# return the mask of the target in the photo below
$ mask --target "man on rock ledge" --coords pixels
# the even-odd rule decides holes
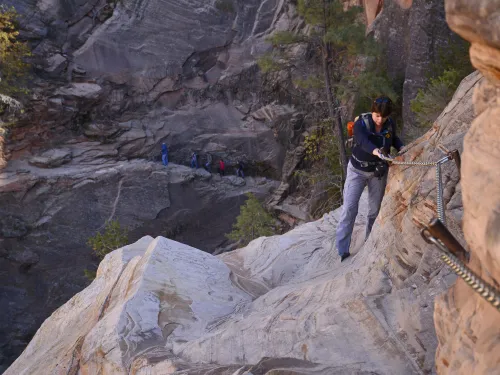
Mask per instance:
[[[342,261],[350,256],[349,250],[355,221],[358,211],[359,200],[366,185],[368,185],[369,195],[368,199],[369,205],[365,240],[369,236],[374,222],[379,212],[387,181],[388,164],[380,159],[382,154],[389,155],[391,150],[391,146],[400,151],[403,146],[402,141],[397,137],[395,124],[393,120],[389,117],[392,111],[392,102],[389,97],[381,96],[374,100],[372,104],[371,113],[366,113],[359,116],[354,125],[354,145],[347,172],[343,195],[344,201],[341,217],[337,228],[336,241],[338,252]]]

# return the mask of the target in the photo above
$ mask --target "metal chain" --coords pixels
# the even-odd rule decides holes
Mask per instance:
[[[443,188],[441,174],[441,164],[437,163],[435,169],[436,167],[436,175],[437,197],[437,206],[438,216],[441,221],[446,226],[445,212],[443,194]]]
[[[500,311],[500,293],[493,287],[484,281],[465,265],[454,255],[450,253],[446,247],[436,238],[429,236],[426,238],[438,247],[441,252],[440,259],[446,264],[459,276],[474,290],[495,308]]]
[[[500,293],[494,287],[490,285],[477,275],[459,259],[454,255],[437,239],[431,236],[427,236],[427,239],[438,247],[441,252],[440,259],[447,265],[471,287],[475,291],[495,308],[500,311]],[[441,165],[451,160],[450,156],[445,157],[436,162],[411,162],[397,161],[382,155],[381,159],[396,165],[423,166],[436,166],[437,206],[438,216],[442,223],[446,225],[445,218],[445,213],[443,195],[443,187],[441,175]]]
[[[443,194],[443,188],[441,176],[441,164],[446,163],[452,159],[448,156],[444,157],[436,162],[416,162],[398,161],[393,159],[389,157],[382,155],[381,159],[391,163],[391,164],[398,165],[421,166],[428,167],[435,166],[436,170],[437,202],[437,210],[439,219],[445,224],[446,223]]]
[[[420,166],[433,166],[437,164],[437,162],[409,162],[397,161],[391,158],[385,157],[383,155],[382,159],[387,161],[395,165],[401,165]]]

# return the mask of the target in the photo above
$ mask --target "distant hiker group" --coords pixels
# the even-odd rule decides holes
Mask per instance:
[[[206,158],[202,166],[207,172],[212,173],[212,166],[213,158],[211,154],[207,152]],[[169,162],[168,159],[168,149],[166,143],[162,143],[161,148],[161,156],[163,165],[167,166]],[[236,176],[243,178],[245,177],[244,172],[245,165],[243,161],[239,160],[236,165]],[[190,158],[190,167],[198,169],[199,167],[199,157],[197,153],[193,152]],[[226,166],[225,161],[221,158],[218,163],[218,172],[220,176],[225,176],[225,172]]]

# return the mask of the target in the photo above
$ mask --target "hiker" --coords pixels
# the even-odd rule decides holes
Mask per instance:
[[[164,143],[162,143],[161,151],[162,157],[162,161],[164,166],[167,166],[168,164],[168,149],[166,144]]]
[[[244,174],[243,171],[244,165],[242,161],[239,161],[238,163],[238,167],[236,173],[238,177],[240,177],[244,178]]]
[[[365,237],[365,242],[369,235],[375,220],[379,212],[387,181],[388,163],[380,159],[381,154],[388,156],[391,150],[391,146],[400,151],[403,147],[402,141],[397,137],[395,122],[389,117],[392,111],[392,102],[388,97],[382,96],[375,99],[372,104],[371,112],[360,115],[354,125],[354,143],[351,157],[349,161],[343,195],[344,202],[340,219],[337,227],[336,238],[337,249],[342,261],[351,255],[349,251],[352,233],[358,211],[359,200],[366,185],[368,186],[368,200],[369,206]]]
[[[196,153],[197,152],[193,152],[192,156],[191,157],[191,168],[195,168],[195,166],[197,170],[198,168],[198,157]]]
[[[225,175],[225,164],[223,160],[224,159],[220,159],[219,164],[219,173],[221,177]]]
[[[205,162],[204,167],[210,174],[211,172],[211,168],[212,158],[211,154],[207,154],[206,159],[206,164]]]

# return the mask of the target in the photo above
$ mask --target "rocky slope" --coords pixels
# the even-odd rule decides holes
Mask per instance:
[[[353,257],[341,265],[333,247],[339,211],[335,211],[318,221],[302,225],[284,235],[257,239],[245,248],[217,257],[165,238],[144,237],[139,242],[109,254],[101,264],[95,281],[58,310],[46,321],[23,353],[5,374],[65,374],[69,373],[136,374],[329,374],[424,374],[433,372],[435,351],[437,344],[432,316],[434,297],[448,288],[456,279],[438,259],[436,251],[423,241],[414,223],[436,215],[434,169],[393,167],[380,216],[367,243],[362,241],[365,201],[356,226]],[[472,118],[472,89],[483,79],[476,72],[464,81],[450,104],[432,129],[411,146],[403,159],[436,160],[441,156],[436,145],[441,144],[450,149],[462,147],[462,141]],[[460,237],[461,193],[458,172],[453,164],[448,163],[444,169],[446,188],[445,198],[449,227]]]

